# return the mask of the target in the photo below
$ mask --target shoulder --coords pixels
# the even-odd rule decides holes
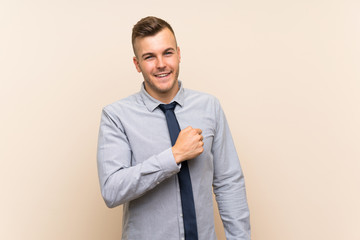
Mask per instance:
[[[140,106],[141,99],[139,93],[135,93],[127,97],[116,101],[103,107],[103,111],[110,115],[117,115],[122,114],[125,110],[125,112],[129,109],[133,109],[137,107],[135,106]]]
[[[185,99],[189,99],[194,100],[192,99],[197,99],[205,101],[210,101],[219,102],[218,99],[214,95],[207,93],[195,90],[189,89],[185,88],[187,89],[184,89],[185,93]]]
[[[218,108],[220,107],[220,103],[218,99],[218,98],[211,94],[195,90],[189,89],[184,89],[185,95],[185,101],[192,102],[196,102],[197,104],[206,105],[212,105],[212,107]]]

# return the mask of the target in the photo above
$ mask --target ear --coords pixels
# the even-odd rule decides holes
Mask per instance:
[[[139,63],[135,55],[133,58],[133,62],[135,66],[137,71],[140,73],[141,71],[141,67],[140,69]]]
[[[181,62],[181,57],[180,48],[181,47],[177,46],[177,50],[178,58],[179,62]]]

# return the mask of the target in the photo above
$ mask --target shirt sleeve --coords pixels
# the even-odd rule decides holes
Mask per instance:
[[[132,155],[132,150],[127,137],[125,130],[121,124],[115,120],[106,109],[103,109],[101,118],[98,142],[97,160],[98,170],[101,192],[107,206],[112,208],[137,198],[155,187],[161,182],[167,178],[179,172],[179,167],[176,163],[171,148],[165,150],[157,155],[152,156],[133,167],[131,163]]]
[[[218,101],[217,100],[216,112],[217,119],[216,130],[212,150],[214,158],[214,171],[213,188],[220,214],[225,230],[226,238],[229,240],[233,239],[250,240],[250,226],[249,211],[246,196],[244,177],[233,141],[224,113]]]

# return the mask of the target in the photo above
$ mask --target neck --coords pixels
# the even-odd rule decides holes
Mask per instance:
[[[159,95],[156,97],[153,96],[154,98],[162,102],[163,103],[167,104],[171,102],[176,95],[177,91],[175,94],[169,95],[165,95],[163,96]]]
[[[153,89],[149,86],[147,86],[146,81],[144,87],[148,94],[154,98],[162,102],[163,103],[167,104],[171,102],[178,92],[180,88],[179,85],[178,81],[176,81],[176,82],[173,88],[172,88],[168,91],[161,92]]]

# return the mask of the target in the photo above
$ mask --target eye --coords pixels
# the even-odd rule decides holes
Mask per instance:
[[[165,55],[172,55],[174,53],[172,51],[169,51],[165,52]]]
[[[150,55],[147,56],[146,57],[145,55],[144,60],[149,60],[154,57]]]

